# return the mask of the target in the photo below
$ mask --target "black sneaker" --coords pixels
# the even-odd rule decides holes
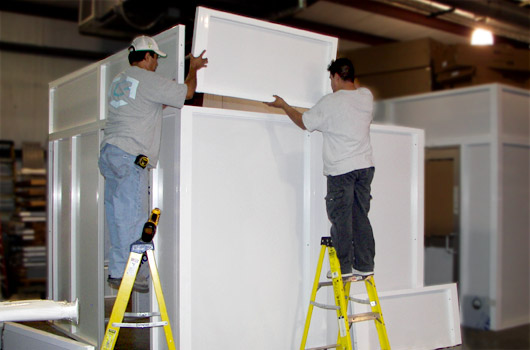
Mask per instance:
[[[134,291],[142,293],[146,293],[149,292],[149,284],[147,278],[138,278],[138,276],[134,283],[133,288]],[[120,289],[119,288],[122,282],[122,278],[112,278],[109,274],[107,281],[112,288]]]

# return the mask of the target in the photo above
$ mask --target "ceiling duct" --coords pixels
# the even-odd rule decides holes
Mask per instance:
[[[270,19],[280,15],[300,10],[317,0],[207,0],[203,1],[191,0],[185,2],[165,0],[150,1],[142,0],[79,0],[79,10],[78,25],[80,33],[99,36],[104,36],[119,39],[129,39],[140,34],[153,35],[169,28],[177,24],[193,25],[195,14],[195,8],[199,5],[233,13],[257,18]]]
[[[180,13],[176,8],[169,9],[165,1],[119,0],[80,0],[79,5],[79,17],[78,24],[80,33],[85,34],[110,37],[120,39],[130,39],[139,34],[151,34],[159,32],[179,22]]]

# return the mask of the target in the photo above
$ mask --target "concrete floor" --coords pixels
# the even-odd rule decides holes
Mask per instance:
[[[463,328],[462,331],[463,345],[453,349],[472,350],[478,349],[482,350],[491,349],[491,350],[504,349],[508,350],[523,349],[527,350],[530,349],[530,325],[525,325],[523,326],[496,332],[468,329]]]
[[[446,349],[450,350],[530,350],[530,324],[519,327],[496,332],[469,329],[465,328],[462,329],[462,337],[463,345]],[[149,350],[149,329],[127,329],[123,328],[120,333],[114,350]],[[52,332],[58,334],[47,322],[24,322],[25,325]]]
[[[530,350],[530,324],[497,332],[478,330],[467,328],[462,328],[462,345],[445,349],[450,350]],[[115,350],[150,350],[150,333],[149,329],[133,329],[121,328],[115,348]],[[59,335],[65,335],[51,326],[48,322],[23,322],[23,324]],[[111,300],[106,301],[107,317],[110,317],[110,310],[113,304]]]

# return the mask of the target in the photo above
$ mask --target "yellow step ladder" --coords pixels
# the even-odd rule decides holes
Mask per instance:
[[[373,320],[377,329],[381,350],[390,350],[390,346],[373,276],[373,275],[365,277],[357,276],[342,278],[339,260],[333,247],[331,237],[322,237],[321,242],[321,249],[307,315],[300,350],[321,350],[333,348],[341,350],[352,350],[352,343],[350,333],[351,325],[356,322],[368,321]],[[329,310],[336,310],[339,331],[336,344],[322,346],[305,349],[313,310],[314,306]],[[326,286],[333,286],[335,305],[327,305],[315,302],[317,292],[320,288]],[[355,299],[349,296],[351,282],[358,282],[364,280],[368,296],[368,300]],[[348,301],[371,305],[371,312],[353,315],[347,315]],[[329,259],[332,281],[320,282],[320,277],[326,250],[328,250]]]
[[[144,226],[141,239],[131,244],[131,252],[126,267],[111,314],[101,346],[101,350],[110,350],[114,349],[119,333],[120,328],[142,328],[163,327],[165,334],[169,350],[176,350],[175,345],[164,299],[156,263],[154,256],[154,245],[152,242],[157,227],[160,214],[160,210],[156,207],[152,212],[150,217]],[[159,307],[159,313],[125,313],[126,309],[142,259],[144,252],[147,256],[147,260],[149,264],[150,272]],[[155,322],[141,323],[137,322],[131,323],[122,323],[124,316],[143,318],[160,317],[161,321]]]

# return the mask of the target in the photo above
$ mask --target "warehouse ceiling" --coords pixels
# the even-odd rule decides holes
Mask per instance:
[[[478,26],[492,30],[495,36],[496,43],[506,43],[519,48],[530,48],[530,0],[350,0],[233,0],[189,1],[163,0],[155,1],[129,0],[1,0],[0,10],[61,19],[78,22],[80,32],[89,35],[128,40],[139,34],[155,34],[177,24],[185,24],[189,28],[193,26],[195,6],[203,6],[262,19],[303,29],[339,37],[342,49],[347,49],[429,37],[445,43],[468,43],[473,29]],[[190,37],[193,31],[188,29],[187,33]]]

